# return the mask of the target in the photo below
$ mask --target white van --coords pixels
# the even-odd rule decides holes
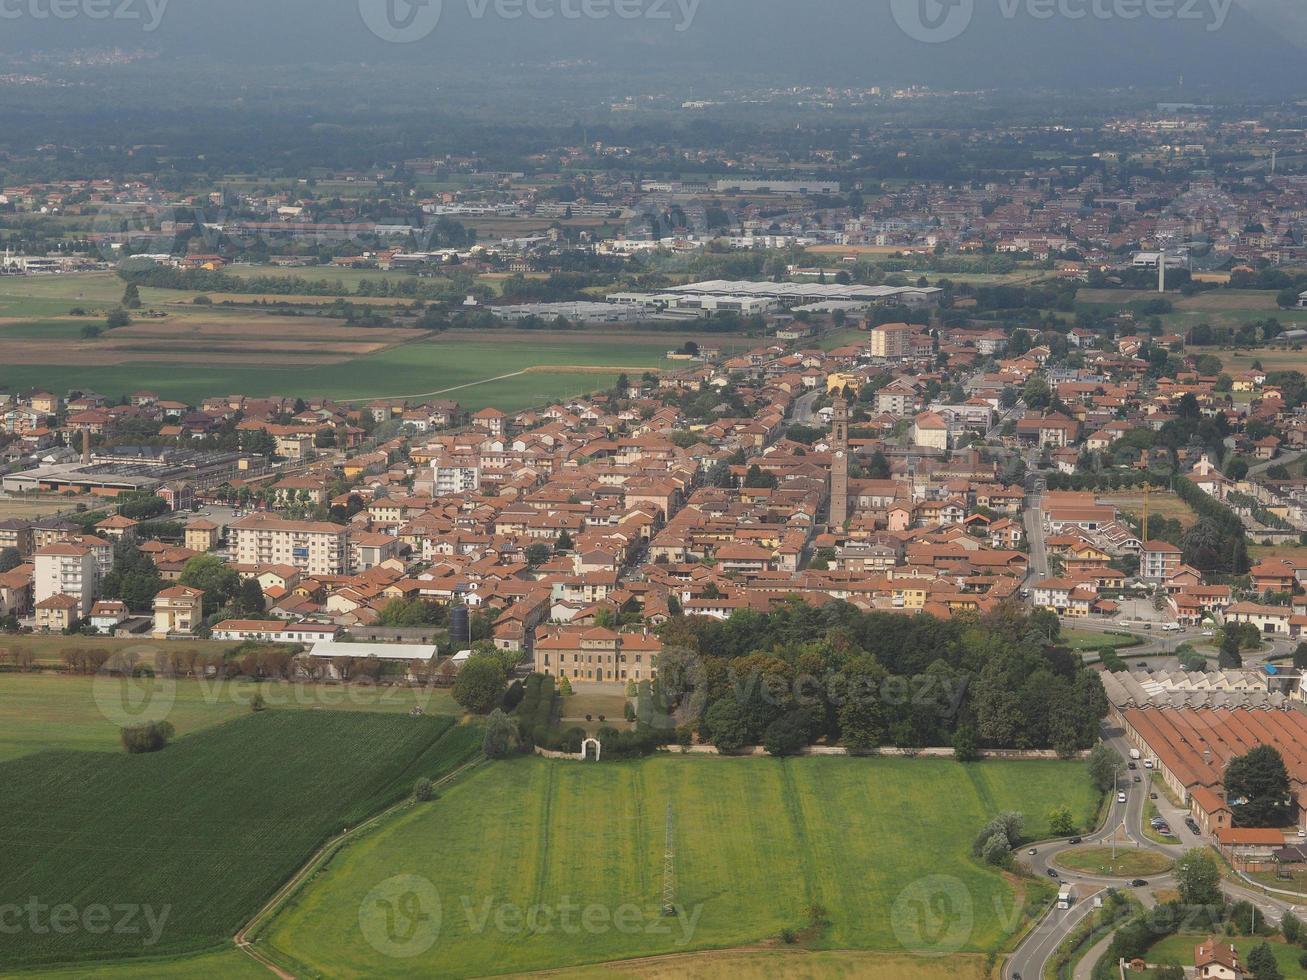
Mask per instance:
[[[1168,623],[1162,626],[1163,631],[1170,632],[1176,632],[1181,630],[1181,627],[1175,623]]]

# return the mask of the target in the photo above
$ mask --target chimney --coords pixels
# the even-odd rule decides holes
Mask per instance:
[[[89,466],[91,462],[90,437],[89,429],[83,429],[82,452],[82,463]]]

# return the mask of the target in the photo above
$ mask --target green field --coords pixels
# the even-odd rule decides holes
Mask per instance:
[[[810,947],[912,953],[976,953],[1006,945],[1020,928],[1027,901],[1047,898],[1050,885],[1026,880],[1018,898],[1012,880],[979,865],[968,856],[972,836],[993,813],[1010,808],[1029,813],[1032,837],[1046,835],[1043,814],[1063,802],[1088,823],[1094,797],[1079,763],[989,762],[964,766],[945,760],[815,758],[730,760],[672,757],[598,766],[528,757],[489,766],[447,789],[436,805],[407,813],[346,850],[266,928],[260,945],[303,976],[480,976],[737,946],[773,938],[794,928]],[[660,916],[667,804],[673,804],[677,918]],[[814,905],[824,909],[829,925],[809,931]],[[587,916],[590,925],[573,934],[566,924]]]
[[[28,909],[34,896],[52,911],[23,916],[26,926],[0,943],[0,967],[121,957],[154,956],[212,947],[225,941],[325,839],[408,794],[417,775],[440,777],[480,751],[480,731],[445,717],[412,717],[371,713],[273,710],[241,718],[148,755],[58,751],[32,755],[0,765],[0,819],[5,845],[0,851],[0,907],[12,904]],[[77,909],[78,927],[54,930],[54,907]],[[135,908],[133,925],[119,916],[107,930],[96,909]]]
[[[52,749],[109,752],[118,751],[120,726],[135,718],[171,721],[180,737],[248,714],[248,703],[256,686],[252,682],[181,679],[160,683],[148,678],[132,679],[41,674],[0,673],[0,762]],[[428,714],[460,714],[448,691],[313,684],[267,683],[258,686],[271,707],[360,711],[406,714],[417,704]]]
[[[134,960],[100,963],[91,965],[11,973],[0,971],[0,980],[35,980],[38,976],[42,980],[157,980],[162,977],[171,980],[268,980],[269,971],[243,952],[231,948],[223,951],[163,960]]]
[[[449,397],[472,409],[493,405],[509,412],[610,387],[621,371],[666,367],[665,351],[656,345],[613,342],[593,343],[579,332],[575,343],[487,343],[456,337],[441,341],[410,344],[343,363],[287,368],[235,364],[203,365],[140,362],[101,366],[19,365],[0,366],[0,384],[14,388],[41,386],[58,392],[86,386],[113,398],[147,387],[163,397],[196,402],[214,394],[237,392],[253,395],[289,393],[344,399],[367,399],[377,397]],[[539,367],[556,370],[502,377]]]

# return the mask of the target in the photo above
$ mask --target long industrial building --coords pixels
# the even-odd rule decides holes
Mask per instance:
[[[1239,802],[1227,799],[1223,779],[1230,761],[1261,745],[1270,745],[1280,752],[1288,772],[1298,826],[1307,826],[1303,805],[1307,781],[1307,715],[1296,710],[1263,710],[1247,708],[1190,709],[1145,707],[1113,710],[1113,718],[1125,728],[1126,736],[1150,760],[1172,791],[1182,800],[1205,833],[1214,834],[1233,827],[1233,809]]]

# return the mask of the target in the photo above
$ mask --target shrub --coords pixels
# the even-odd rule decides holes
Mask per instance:
[[[155,752],[164,749],[175,733],[175,727],[168,721],[156,721],[136,725],[123,727],[120,732],[120,739],[126,751],[130,754],[139,754]]]
[[[426,777],[420,777],[415,782],[413,794],[415,801],[420,802],[426,802],[431,800],[433,795],[433,785],[431,780]]]

